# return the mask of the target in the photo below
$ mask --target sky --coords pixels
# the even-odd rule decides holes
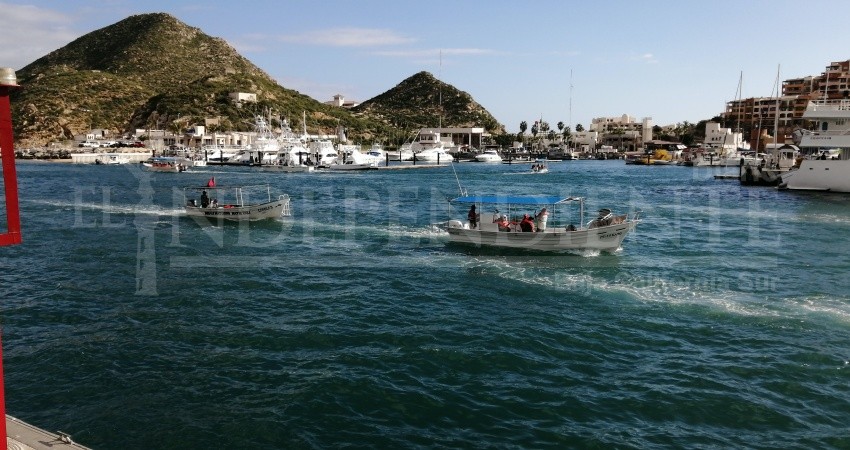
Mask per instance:
[[[262,0],[237,2],[214,0],[73,0],[0,1],[0,66],[18,69],[88,33],[110,25],[134,14],[165,12],[211,36],[223,39],[282,85],[323,102],[338,94],[359,103],[382,93],[422,70],[469,94],[513,134],[524,120],[530,126],[541,118],[554,128],[558,122],[587,128],[593,118],[628,115],[638,120],[651,116],[653,124],[662,126],[709,119],[723,112],[726,102],[738,98],[772,96],[778,73],[780,80],[820,74],[830,62],[850,59],[850,0],[745,0],[701,2],[686,0],[605,1],[597,2],[564,0],[514,1],[490,0],[433,0],[417,2],[398,0]]]

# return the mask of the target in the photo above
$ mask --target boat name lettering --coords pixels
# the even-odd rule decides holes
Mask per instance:
[[[243,214],[239,211],[205,211],[204,214],[206,216],[221,216],[234,215],[238,215]]]
[[[620,229],[620,231],[601,234],[599,236],[600,239],[609,239],[618,236],[623,235],[624,231]]]

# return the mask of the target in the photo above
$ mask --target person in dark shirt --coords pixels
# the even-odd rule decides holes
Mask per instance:
[[[533,232],[534,230],[534,224],[531,218],[528,214],[524,214],[522,221],[520,223],[520,227],[523,232]]]

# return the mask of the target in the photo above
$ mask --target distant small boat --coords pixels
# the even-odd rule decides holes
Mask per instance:
[[[547,162],[544,160],[537,160],[537,162],[531,166],[531,172],[534,174],[541,174],[548,173],[549,170]]]
[[[110,154],[103,154],[102,156],[96,159],[94,163],[97,165],[110,165],[125,164],[130,163],[130,158],[124,155]]]
[[[170,157],[154,157],[142,163],[149,170],[157,172],[172,172],[177,173],[186,171],[192,164],[192,162],[184,158]]]
[[[191,187],[184,188],[185,206],[186,214],[191,217],[237,221],[253,221],[274,218],[291,215],[290,198],[287,194],[279,195],[277,199],[272,199],[269,185],[222,187],[209,186]],[[250,195],[264,199],[259,202],[251,202]]]

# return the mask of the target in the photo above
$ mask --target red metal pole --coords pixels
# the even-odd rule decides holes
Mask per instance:
[[[2,170],[6,204],[7,232],[0,235],[0,246],[16,244],[21,243],[20,221],[15,164],[9,92],[10,88],[17,86],[14,71],[7,68],[0,68],[0,159],[2,159]],[[0,329],[0,445],[6,446],[7,438],[4,377],[2,361],[2,329]]]
[[[6,204],[7,232],[0,235],[0,246],[21,243],[21,232],[15,164],[11,115],[9,96],[10,85],[0,84],[0,159],[2,159],[2,170]]]

